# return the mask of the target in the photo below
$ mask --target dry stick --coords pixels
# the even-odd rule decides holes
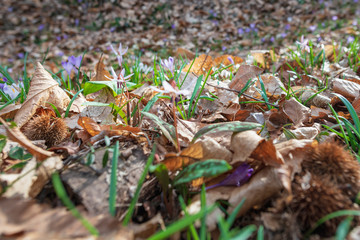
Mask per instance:
[[[205,83],[208,85],[216,88],[225,90],[238,93],[238,95],[241,91],[236,90],[227,88],[221,87],[214,85],[213,85],[209,83]],[[262,101],[262,100],[251,96],[244,93],[241,94],[248,98],[258,101]],[[265,103],[267,104],[275,107],[278,108],[279,106],[275,104],[269,103]]]

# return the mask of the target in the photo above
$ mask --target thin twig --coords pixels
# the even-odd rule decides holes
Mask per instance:
[[[209,83],[205,83],[208,85],[216,88],[225,90],[238,93],[238,94],[242,92],[237,90],[221,87],[214,85],[213,85]],[[241,94],[248,98],[258,101],[263,101],[260,99],[256,98],[244,93]],[[267,102],[265,103],[272,106],[273,106],[277,108],[279,107],[278,105]]]

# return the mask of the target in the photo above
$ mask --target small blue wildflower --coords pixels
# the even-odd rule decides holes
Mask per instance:
[[[44,24],[41,24],[40,26],[39,24],[38,31],[42,31],[45,27]]]
[[[110,32],[114,32],[116,29],[116,27],[114,26],[110,28]]]
[[[222,46],[222,51],[225,51],[227,49],[226,46]]]
[[[21,59],[23,59],[25,55],[23,54],[25,53],[18,53],[17,56]]]
[[[239,28],[238,30],[238,34],[241,35],[245,34],[244,33],[244,32],[243,28]]]
[[[338,18],[335,14],[333,17],[332,15],[332,20],[334,21],[338,20]]]
[[[286,24],[285,27],[285,28],[286,31],[290,30],[291,27],[290,24]]]
[[[312,32],[313,32],[317,29],[317,25],[311,25],[308,29]]]
[[[274,42],[275,40],[276,39],[272,36],[270,39],[271,42]]]
[[[288,35],[286,34],[288,33],[284,32],[282,34],[281,32],[281,37],[284,38]]]

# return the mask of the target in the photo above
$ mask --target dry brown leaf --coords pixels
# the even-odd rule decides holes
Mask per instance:
[[[193,52],[183,48],[179,47],[180,48],[177,48],[175,53],[175,57],[180,57],[178,56],[184,57],[184,56],[189,59],[194,59],[196,55]]]
[[[88,117],[79,117],[78,122],[79,125],[88,133],[93,137],[94,136],[98,135],[101,131],[101,127],[92,119]]]
[[[55,171],[59,170],[63,167],[62,160],[57,156],[47,158],[39,167],[35,158],[34,158],[27,162],[20,174],[0,174],[0,182],[2,182],[2,186],[10,186],[2,196],[11,197],[15,196],[20,195],[25,198],[29,197],[34,198],[38,195],[48,181],[50,177]]]
[[[324,48],[325,53],[325,57],[331,62],[334,61],[335,56],[338,56],[339,52],[338,46],[336,45],[325,45]],[[334,55],[334,51],[335,53],[337,55]],[[321,57],[322,59],[322,56]]]
[[[93,238],[88,231],[81,223],[81,222],[70,213],[67,208],[63,207],[53,208],[44,204],[39,204],[32,200],[24,200],[20,198],[0,198],[0,223],[2,227],[0,229],[0,235],[3,236],[12,238],[16,235],[16,239],[86,239],[93,239]],[[104,239],[110,239],[129,240],[134,239],[132,231],[126,229],[121,226],[121,223],[114,218],[106,215],[88,216],[89,215],[81,210],[81,214],[92,224],[98,229],[100,236]]]
[[[288,118],[293,122],[295,126],[302,126],[309,121],[310,113],[310,109],[307,107],[298,102],[296,99],[292,97],[288,100],[285,100],[285,101],[281,110],[281,111],[285,113]]]
[[[347,98],[351,99],[352,100],[359,96],[360,88],[360,84],[359,84],[355,82],[342,79],[338,78],[334,78],[336,79],[333,79],[333,91],[342,95]]]
[[[17,104],[11,104],[7,106],[1,110],[0,111],[0,117],[4,118],[5,119],[13,119],[17,112],[21,107],[21,105],[19,104],[15,105]]]
[[[91,81],[108,81],[113,78],[109,72],[105,69],[105,65],[102,63],[102,59],[100,59],[97,64],[96,64],[94,69],[95,73],[95,74],[91,79]],[[109,78],[111,79],[108,79]]]
[[[256,77],[261,74],[264,70],[258,67],[250,65],[241,65],[238,70],[234,78],[229,85],[230,88],[236,90],[240,91],[245,85],[249,79]]]
[[[284,164],[284,161],[282,157],[276,149],[274,145],[271,140],[267,141],[264,138],[258,145],[256,149],[251,153],[250,157],[257,160],[262,162],[266,165],[271,166],[278,167],[283,164]]]
[[[250,51],[251,56],[253,56],[255,62],[256,61],[262,68],[269,69],[270,67],[270,65],[272,61],[272,55],[274,55],[275,54],[271,54],[272,50],[271,51],[267,50],[254,50]]]
[[[185,72],[187,72],[190,68],[190,72],[192,72],[199,76],[202,75],[206,75],[208,71],[212,68],[213,64],[212,57],[208,55],[204,54],[203,54],[196,58],[191,68],[191,70],[190,67],[192,63],[192,61],[187,65],[185,67],[182,71]],[[210,75],[212,72],[211,70]]]
[[[47,151],[34,145],[19,129],[20,128],[16,127],[10,128],[8,124],[0,117],[0,121],[6,129],[7,135],[8,136],[10,140],[17,142],[22,146],[30,153],[39,161],[42,161],[49,157],[53,156],[54,154],[53,152]]]
[[[273,76],[273,74],[267,73],[261,75],[261,78],[264,84],[267,95],[271,97],[278,98],[282,95],[286,95],[285,91],[281,89],[285,89],[285,87],[281,81],[278,77]],[[257,85],[260,89],[261,87],[260,82],[258,80]]]
[[[223,56],[216,57],[213,61],[213,65],[214,67],[218,66],[222,63],[224,66],[228,66],[228,65],[232,64],[230,60],[228,59],[231,58],[236,66],[236,64],[240,64],[245,61],[241,58],[241,57],[229,55],[221,55]]]
[[[100,122],[103,124],[110,124],[114,123],[113,119],[113,115],[111,113],[112,110],[111,107],[105,106],[87,106],[86,108],[82,110],[81,115],[85,117],[89,117],[98,122]],[[115,103],[115,99],[110,89],[106,88],[100,90],[93,102],[110,103]]]
[[[232,165],[239,162],[245,162],[246,160],[252,153],[263,139],[263,138],[258,135],[257,135],[255,131],[243,131],[245,132],[240,132],[232,135],[231,142],[231,149],[233,152],[233,158],[231,163]]]
[[[27,98],[18,111],[15,116],[14,120],[19,128],[23,126],[33,115],[39,106],[48,106],[47,102],[54,104],[57,109],[61,112],[68,106],[70,100],[66,93],[44,68],[38,61],[34,76],[30,83],[29,94],[28,92]]]
[[[177,170],[190,164],[202,158],[203,156],[203,152],[202,143],[200,142],[195,142],[197,143],[191,145],[187,148],[186,148],[179,153],[178,154],[174,153],[170,153],[165,155],[165,158],[163,162],[162,160],[163,165],[164,163],[170,172],[171,171]]]

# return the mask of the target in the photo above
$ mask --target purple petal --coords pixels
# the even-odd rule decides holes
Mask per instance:
[[[73,63],[72,65],[69,61],[65,62],[63,60],[62,65],[63,67],[68,74],[69,76],[73,68]]]
[[[223,186],[236,186],[238,187],[242,185],[248,181],[254,171],[248,164],[245,163],[236,168],[236,170],[224,179],[224,180],[217,184],[207,187],[206,190],[216,187]]]

